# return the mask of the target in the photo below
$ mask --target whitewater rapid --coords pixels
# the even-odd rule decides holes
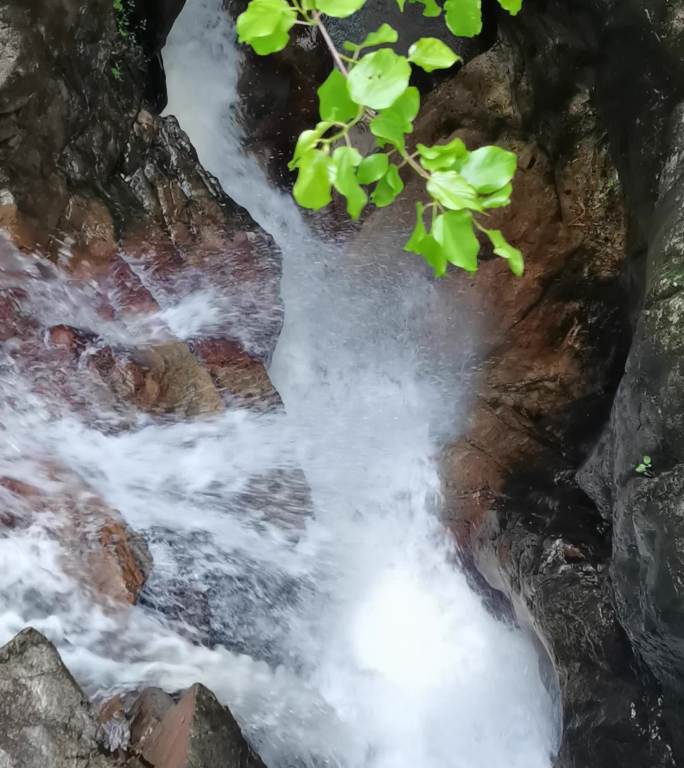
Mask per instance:
[[[95,605],[66,571],[47,517],[0,539],[0,643],[30,623],[58,644],[67,665],[93,696],[152,683],[174,691],[200,680],[230,706],[270,767],[325,765],[343,768],[549,768],[558,737],[556,705],[543,683],[538,652],[528,632],[493,617],[460,571],[454,547],[440,522],[439,444],[446,432],[455,433],[468,402],[470,339],[454,332],[439,316],[438,300],[424,268],[396,247],[370,254],[355,252],[353,244],[325,242],[313,235],[288,196],[275,191],[255,162],[243,152],[235,102],[240,58],[220,0],[188,0],[164,51],[170,99],[168,109],[188,133],[204,165],[218,177],[224,189],[272,235],[282,250],[285,323],[270,370],[287,412],[264,415],[234,409],[204,420],[160,423],[142,416],[122,430],[115,414],[104,414],[94,426],[62,403],[59,407],[6,359],[1,368],[0,420],[6,437],[0,450],[0,472],[47,489],[54,480],[45,469],[46,459],[66,465],[148,538],[155,567],[141,604],[117,613]],[[96,331],[106,338],[138,344],[156,341],[155,324],[103,326],[87,295],[34,275],[28,299],[35,316]],[[278,469],[294,473],[301,466],[312,491],[312,509],[302,509],[307,525],[297,535],[264,519],[243,499],[247,481]],[[230,308],[220,290],[209,286],[178,301],[161,296],[158,321],[182,339],[219,326]],[[187,606],[200,599],[212,621],[201,626]],[[33,267],[17,259],[25,278]]]

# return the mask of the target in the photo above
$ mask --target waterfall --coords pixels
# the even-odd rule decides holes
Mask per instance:
[[[74,409],[54,403],[47,389],[6,360],[1,367],[0,422],[7,438],[0,449],[0,472],[45,488],[56,482],[46,467],[52,460],[66,465],[147,537],[155,567],[141,604],[122,611],[94,604],[65,566],[59,543],[50,533],[50,513],[0,540],[0,642],[30,623],[54,640],[72,672],[93,696],[152,683],[173,690],[202,681],[230,707],[271,768],[323,765],[350,768],[549,768],[558,738],[556,706],[542,679],[538,652],[528,632],[492,615],[467,580],[439,516],[441,500],[437,462],[441,439],[457,430],[467,406],[476,329],[455,338],[424,267],[390,242],[368,254],[350,238],[314,236],[290,198],[274,189],[253,159],[244,154],[234,109],[240,57],[219,0],[188,0],[164,51],[170,100],[168,109],[188,133],[204,165],[275,239],[283,253],[284,328],[269,371],[285,402],[285,413],[262,415],[237,409],[194,421],[160,422],[141,416],[121,430],[117,414],[101,413],[97,424],[86,423]],[[29,297],[36,315],[138,342],[155,338],[153,325],[108,325],[87,309],[90,296],[34,273],[35,266],[18,256],[14,272],[33,279]],[[303,467],[313,498],[304,529],[296,531],[250,517],[243,501],[247,478]],[[181,337],[218,322],[225,307],[209,287],[176,302],[165,296],[160,318]],[[191,608],[201,604],[209,618],[201,626]]]

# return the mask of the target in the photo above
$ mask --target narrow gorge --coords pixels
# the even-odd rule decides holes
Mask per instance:
[[[351,223],[339,198],[321,212],[304,211],[293,201],[289,160],[299,133],[318,122],[318,89],[333,64],[315,28],[294,26],[289,47],[263,57],[236,40],[235,22],[248,0],[0,0],[0,675],[0,768],[648,768],[684,766],[684,235],[684,4],[678,0],[526,0],[515,17],[484,1],[482,34],[455,39],[423,3],[368,0],[354,17],[329,20],[332,41],[359,40],[385,22],[398,30],[398,51],[424,35],[448,42],[464,61],[446,70],[413,73],[422,103],[411,146],[462,139],[470,149],[495,144],[518,155],[511,206],[491,210],[487,220],[525,254],[525,273],[517,279],[484,242],[477,273],[450,268],[442,279],[403,245],[413,226],[421,179],[409,179],[393,206],[369,208]],[[361,121],[352,139],[370,147],[372,136]]]

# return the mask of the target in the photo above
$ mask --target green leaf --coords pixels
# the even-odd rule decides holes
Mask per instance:
[[[646,455],[644,455],[642,460],[645,465],[650,465],[652,464],[652,460],[650,456]]]
[[[396,30],[387,23],[383,23],[376,31],[368,34],[361,44],[355,44],[348,41],[342,44],[345,49],[352,52],[368,47],[398,42],[398,34]]]
[[[500,189],[490,195],[479,198],[483,209],[488,209],[504,207],[510,204],[512,191],[512,184],[509,183]]]
[[[348,17],[357,11],[364,5],[366,0],[316,0],[316,7],[323,13],[329,16],[340,18]]]
[[[331,126],[331,122],[319,122],[314,130],[304,130],[298,138],[293,156],[288,165],[289,170],[293,170],[297,167],[301,157],[314,148],[320,139]]]
[[[446,25],[453,34],[460,37],[473,37],[480,33],[482,29],[481,6],[480,0],[448,0],[444,5]]]
[[[331,181],[329,175],[330,158],[320,150],[310,150],[298,160],[298,177],[293,190],[294,199],[303,207],[317,210],[328,204],[331,200]]]
[[[444,206],[452,210],[460,210],[464,209],[481,210],[476,190],[456,171],[439,171],[433,173],[428,180],[426,187],[429,194]]]
[[[453,52],[449,47],[440,40],[436,38],[425,37],[420,39],[409,48],[409,61],[419,66],[425,71],[429,73],[437,69],[447,69],[460,60],[460,57]]]
[[[513,274],[519,277],[523,275],[524,271],[524,260],[521,251],[508,243],[500,230],[489,230],[481,227],[481,230],[487,235],[493,246],[495,254],[507,260],[510,269]]]
[[[429,171],[448,170],[459,170],[464,160],[468,154],[465,144],[460,139],[456,138],[447,144],[428,146],[419,143],[416,147],[420,157],[420,161],[424,168]]]
[[[431,235],[426,232],[423,217],[425,208],[422,203],[416,203],[416,223],[411,236],[404,247],[405,251],[412,252],[421,255],[424,259],[432,267],[436,277],[441,277],[445,274],[447,265],[447,259],[442,245]]]
[[[370,131],[376,137],[378,146],[382,147],[386,144],[390,144],[401,151],[405,150],[404,132],[402,128],[402,123],[393,115],[385,115],[381,113],[370,122]]]
[[[338,147],[333,154],[332,165],[335,189],[347,198],[347,211],[353,220],[357,219],[367,202],[367,195],[358,182],[355,169],[362,161],[360,153],[354,147]]]
[[[514,16],[521,10],[522,6],[522,0],[498,0],[500,6]]]
[[[413,129],[412,123],[419,111],[420,107],[420,93],[416,87],[411,86],[406,89],[391,105],[388,109],[384,110],[382,114],[387,114],[390,112],[395,115],[403,121],[404,131],[408,133]]]
[[[647,470],[647,466],[642,463],[643,464],[639,464],[636,468],[636,472],[640,474],[644,474]]]
[[[438,17],[441,13],[441,9],[436,0],[411,0],[411,2],[417,2],[423,5],[423,16],[428,17]]]
[[[375,109],[383,109],[393,104],[407,89],[411,72],[411,68],[406,58],[398,55],[388,49],[381,49],[364,56],[350,72],[348,78],[348,84],[350,95],[356,103]]]
[[[347,78],[335,67],[318,90],[319,110],[322,120],[326,121],[347,123],[359,114],[359,106],[351,99],[347,86]]]
[[[405,0],[396,0],[398,6],[400,11],[403,12],[404,10],[405,4]]]
[[[296,11],[284,0],[251,0],[247,8],[237,19],[236,28],[239,42],[250,44],[258,55],[266,55],[283,49],[289,41],[289,31],[296,21]]]
[[[385,175],[388,169],[389,163],[388,156],[383,153],[375,153],[364,158],[358,167],[357,172],[358,181],[362,184],[369,184],[377,181]]]
[[[372,202],[378,207],[385,207],[391,204],[401,192],[404,188],[404,184],[399,174],[398,168],[394,164],[390,164],[386,174],[379,180],[371,196]]]
[[[416,252],[422,241],[427,234],[424,224],[423,218],[425,207],[422,203],[418,202],[416,204],[416,223],[413,231],[409,239],[405,245],[404,250],[412,252]]]
[[[432,230],[434,237],[443,248],[446,259],[453,264],[468,272],[473,272],[477,270],[477,257],[480,247],[479,242],[473,231],[473,222],[472,215],[467,211],[449,211],[436,217]]]
[[[412,122],[418,113],[420,106],[420,96],[416,87],[409,87],[391,106],[383,110],[371,121],[370,126],[371,133],[376,137],[378,145],[382,147],[388,143],[401,151],[405,150],[404,134],[409,133],[413,130]]]
[[[461,169],[461,173],[480,194],[490,194],[502,188],[510,182],[515,174],[517,163],[517,159],[514,153],[495,146],[485,146],[470,153]]]

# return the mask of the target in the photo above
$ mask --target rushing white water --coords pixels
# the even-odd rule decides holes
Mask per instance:
[[[101,412],[95,425],[49,395],[43,367],[23,372],[7,353],[2,358],[0,420],[6,438],[0,451],[0,473],[58,495],[84,481],[148,538],[155,567],[142,604],[124,611],[98,606],[66,567],[60,539],[50,534],[56,515],[34,516],[0,540],[0,642],[29,623],[46,632],[59,646],[68,665],[91,693],[152,683],[176,690],[200,679],[233,709],[271,768],[327,764],[349,768],[548,768],[557,737],[556,710],[541,680],[537,651],[526,632],[493,617],[467,582],[439,520],[440,490],[436,461],[440,437],[456,428],[467,403],[469,340],[454,336],[422,267],[390,246],[368,255],[314,238],[288,197],[273,190],[253,160],[243,154],[233,113],[239,58],[219,0],[188,0],[165,51],[170,104],[206,164],[230,195],[247,208],[282,247],[285,326],[270,370],[288,414],[255,415],[239,409],[196,421],[160,422],[136,415]],[[3,285],[29,284],[28,308],[44,322],[74,324],[120,342],[154,340],[163,324],[183,338],[205,328],[220,329],[225,304],[213,294],[194,294],[173,305],[166,296],[159,316],[143,324],[101,323],[87,295],[32,271],[32,264],[19,260],[1,273]],[[300,465],[314,494],[305,529],[298,533],[269,523],[262,496],[249,496],[249,480],[281,469],[286,479],[272,505],[289,504]],[[21,515],[16,497],[0,486],[1,500]],[[55,462],[78,477],[55,477]]]

